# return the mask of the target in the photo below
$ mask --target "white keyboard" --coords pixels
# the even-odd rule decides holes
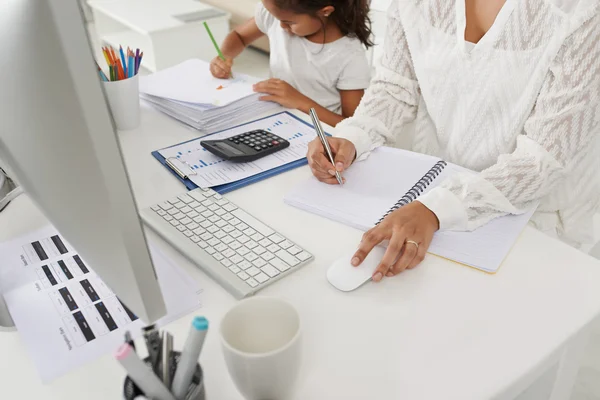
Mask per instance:
[[[313,256],[297,245],[210,189],[197,189],[144,210],[140,214],[146,224],[238,298],[252,294],[276,280],[291,273],[311,260]]]

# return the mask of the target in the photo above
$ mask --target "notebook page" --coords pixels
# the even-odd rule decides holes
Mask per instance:
[[[386,147],[378,147],[366,160],[354,163],[343,175],[347,182],[342,186],[325,184],[318,181],[313,177],[297,186],[285,196],[284,201],[291,205],[362,230],[367,230],[373,227],[377,222],[418,180],[422,178],[439,159],[433,157]]]

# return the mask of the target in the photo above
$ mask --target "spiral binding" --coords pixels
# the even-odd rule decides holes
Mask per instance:
[[[395,203],[379,220],[376,224],[381,223],[387,216],[401,207],[406,205],[417,199],[425,190],[443,171],[447,164],[445,161],[439,161],[409,190],[405,194],[402,198]]]

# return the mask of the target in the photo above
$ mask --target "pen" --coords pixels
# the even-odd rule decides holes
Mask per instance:
[[[115,357],[123,367],[132,381],[142,390],[147,397],[157,400],[176,400],[171,393],[153,372],[137,355],[133,349],[129,344],[125,343],[116,352]]]
[[[149,326],[145,327],[144,326],[143,330],[149,357],[150,357],[152,367],[157,374],[159,355],[160,357],[160,335],[153,324]]]
[[[226,60],[219,47],[206,21],[204,21],[203,24],[215,48],[219,57],[220,58],[224,61]],[[231,77],[233,78],[233,73],[231,73]]]
[[[195,317],[192,322],[188,336],[184,345],[178,365],[173,380],[172,387],[172,391],[177,400],[184,399],[196,370],[197,363],[204,341],[208,328],[208,322],[206,318],[202,317]]]
[[[170,379],[171,375],[171,355],[173,348],[173,336],[167,332],[163,330],[162,343],[162,378],[163,382],[168,389],[171,385]]]
[[[330,147],[315,110],[314,108],[310,108],[309,113],[312,119],[317,135],[320,139],[330,161],[333,166],[335,171],[335,175],[337,180],[340,185],[343,185],[343,181],[341,175],[337,170],[335,166],[335,162]]]

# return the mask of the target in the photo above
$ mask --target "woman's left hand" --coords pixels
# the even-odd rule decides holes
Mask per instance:
[[[308,109],[307,105],[310,103],[310,99],[302,94],[289,84],[282,80],[273,78],[254,84],[253,88],[255,92],[264,93],[268,95],[260,97],[260,100],[265,101],[272,101],[278,103],[284,107],[294,109]]]
[[[385,276],[391,277],[405,270],[414,268],[423,260],[434,234],[439,228],[439,222],[435,214],[421,203],[415,201],[391,213],[379,224],[365,233],[358,249],[352,259],[352,266],[358,266],[375,246],[383,241],[388,240],[389,244],[384,256],[372,277],[373,281],[378,282]]]

